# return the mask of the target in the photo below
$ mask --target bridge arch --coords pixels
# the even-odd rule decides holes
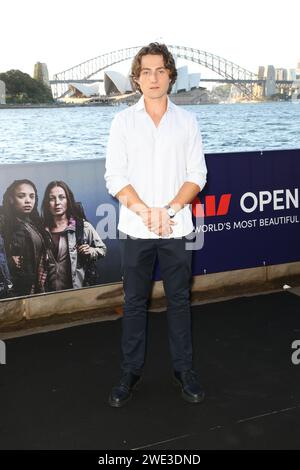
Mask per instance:
[[[253,85],[252,81],[257,81],[257,75],[246,69],[230,61],[215,54],[202,50],[184,46],[172,45],[166,45],[174,56],[180,58],[196,63],[205,67],[218,74],[223,78],[231,80],[250,100],[253,96]],[[109,67],[116,64],[133,58],[142,46],[135,46],[133,47],[121,49],[103,54],[83,62],[75,66],[54,75],[53,83],[54,85],[54,94],[55,98],[59,98],[65,93],[68,83],[77,80],[90,80],[102,71]],[[247,81],[248,83],[242,82]]]

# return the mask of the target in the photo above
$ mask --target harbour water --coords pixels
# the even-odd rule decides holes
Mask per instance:
[[[112,107],[108,106],[94,107],[51,108],[8,109],[0,109],[0,163],[13,164],[27,162],[104,158],[111,120],[118,111],[124,109],[126,105]],[[196,114],[202,133],[205,153],[220,153],[244,151],[258,151],[270,149],[285,149],[300,148],[300,106],[287,102],[276,102],[272,103],[253,103],[183,106]]]

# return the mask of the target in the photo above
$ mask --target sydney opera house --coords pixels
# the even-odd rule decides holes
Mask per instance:
[[[104,91],[106,96],[112,96],[128,94],[133,92],[133,90],[129,76],[126,76],[119,72],[111,70],[104,71],[103,85],[101,82],[97,82],[90,84],[69,83],[69,88],[68,97],[85,98],[97,97],[98,96],[103,95],[103,86],[104,84]],[[198,87],[200,82],[200,73],[188,73],[188,66],[182,66],[177,69],[178,74],[177,79],[172,89],[172,94],[189,91]]]

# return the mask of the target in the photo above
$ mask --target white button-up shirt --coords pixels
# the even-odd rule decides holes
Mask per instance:
[[[108,192],[113,196],[130,183],[143,201],[148,207],[163,207],[173,200],[184,182],[191,182],[197,184],[202,190],[206,182],[206,176],[207,172],[199,127],[195,115],[172,103],[169,99],[166,111],[157,128],[145,108],[143,95],[138,103],[118,113],[113,120],[110,131],[107,149],[105,178]],[[122,204],[120,211],[118,230],[137,238],[161,238],[147,229],[140,216]],[[177,224],[172,226],[173,233],[168,238],[185,236],[193,231],[192,214],[188,204],[172,218]]]

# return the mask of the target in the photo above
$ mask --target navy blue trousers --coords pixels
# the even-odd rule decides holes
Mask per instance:
[[[120,239],[122,271],[125,300],[124,313],[122,321],[122,350],[123,358],[122,369],[126,372],[130,372],[140,375],[144,366],[146,346],[147,312],[147,305],[152,283],[152,276],[156,255],[158,259],[167,302],[167,311],[169,346],[174,370],[181,371],[192,368],[192,342],[191,327],[190,294],[191,269],[192,251],[184,249],[187,241],[186,237],[169,239],[135,239],[128,236],[126,239]]]

